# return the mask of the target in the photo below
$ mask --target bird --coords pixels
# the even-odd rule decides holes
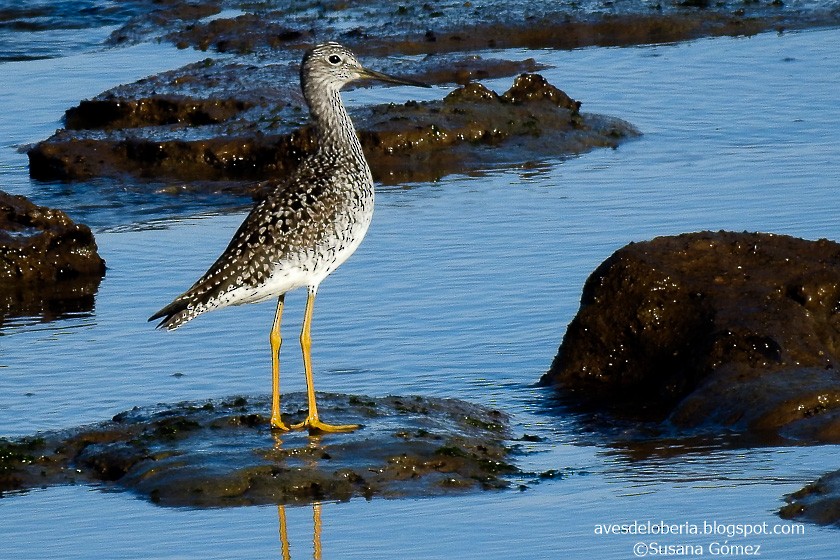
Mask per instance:
[[[172,330],[208,311],[231,306],[277,299],[276,309],[269,337],[272,371],[272,397],[270,425],[273,430],[307,429],[311,432],[349,432],[359,428],[353,424],[328,424],[320,419],[317,409],[311,361],[311,329],[314,301],[321,282],[353,254],[362,241],[371,222],[374,208],[374,187],[372,175],[353,124],[341,100],[339,90],[348,83],[362,79],[422,87],[432,87],[427,84],[374,71],[363,66],[351,50],[334,41],[314,46],[304,54],[300,68],[300,85],[315,130],[316,146],[284,180],[278,182],[267,196],[255,204],[219,257],[191,287],[150,317],[149,321],[161,319],[156,328]],[[286,292],[305,287],[308,291],[300,336],[307,390],[308,410],[305,421],[289,426],[282,420],[280,409],[279,354],[282,343],[280,328]]]

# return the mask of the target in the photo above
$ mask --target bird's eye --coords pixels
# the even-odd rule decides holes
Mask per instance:
[[[333,54],[328,57],[328,62],[331,64],[336,65],[340,63],[342,59],[339,55]]]

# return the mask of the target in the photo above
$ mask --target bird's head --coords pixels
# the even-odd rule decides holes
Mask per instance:
[[[317,90],[326,90],[337,91],[350,82],[361,79],[370,79],[398,84],[425,87],[431,87],[427,84],[412,80],[392,76],[371,70],[363,67],[354,54],[347,48],[335,42],[330,42],[313,47],[305,54],[301,67],[301,82],[305,91],[311,87]]]

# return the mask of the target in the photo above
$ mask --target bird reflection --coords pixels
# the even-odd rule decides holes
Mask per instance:
[[[279,535],[281,546],[281,556],[283,560],[291,560],[290,547],[290,543],[287,526],[287,521],[286,506],[278,504]],[[313,560],[322,560],[321,537],[321,503],[312,503],[313,529]]]
[[[287,517],[286,506],[282,504],[278,504],[277,508],[278,512],[279,536],[281,547],[281,556],[282,560],[291,560],[290,543],[287,522]],[[322,560],[321,537],[321,502],[313,502],[312,507],[313,529],[313,560]],[[320,437],[312,435],[309,439],[308,447],[314,449],[320,447]],[[280,434],[274,433],[274,446],[275,450],[280,451],[282,447],[282,440]],[[307,462],[314,468],[317,462],[313,457]]]

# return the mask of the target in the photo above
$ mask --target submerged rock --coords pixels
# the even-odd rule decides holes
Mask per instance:
[[[504,488],[508,484],[501,476],[517,472],[506,460],[507,415],[458,400],[417,397],[391,397],[377,398],[326,394],[318,396],[322,415],[337,421],[363,424],[354,433],[311,436],[305,432],[271,433],[264,411],[269,410],[268,400],[236,397],[220,401],[210,401],[130,410],[98,425],[12,441],[0,441],[0,492],[57,484],[94,483],[131,491],[162,505],[208,507],[272,503],[305,503],[361,497],[419,497],[478,489]],[[284,408],[298,411],[286,417],[293,423],[304,418],[305,395],[299,394],[284,395]]]
[[[243,191],[250,192],[254,182],[287,175],[315,145],[311,127],[278,126],[255,101],[228,98],[212,100],[157,95],[140,99],[108,96],[85,102],[67,114],[67,129],[29,149],[30,174],[37,179],[79,180],[97,176],[116,176],[128,173],[143,177],[201,182],[218,181],[229,192],[231,181],[241,181]],[[383,105],[352,110],[365,153],[375,177],[384,182],[437,179],[449,173],[467,171],[502,162],[513,163],[540,157],[556,157],[579,153],[598,147],[616,147],[620,141],[640,134],[633,126],[619,119],[579,113],[580,104],[536,74],[522,74],[505,94],[499,95],[478,84],[470,84],[450,93],[443,101]],[[287,123],[299,122],[302,116],[287,109],[288,101],[276,100],[275,119],[283,115]],[[487,150],[486,146],[505,146],[505,150]],[[203,133],[196,139],[195,127]]]
[[[99,256],[92,232],[86,225],[74,223],[63,211],[35,205],[24,197],[11,195],[0,191],[0,324],[9,316],[33,316],[52,319],[66,312],[91,310],[93,306],[93,296],[105,271],[105,261]]]
[[[726,431],[749,436],[752,441],[783,443],[840,442],[840,244],[828,240],[810,241],[779,235],[754,233],[702,232],[631,244],[617,251],[594,271],[584,286],[580,310],[569,326],[555,360],[541,382],[556,385],[566,397],[589,408],[610,410],[619,416],[647,418],[660,423],[664,430],[685,436]]]
[[[779,515],[785,519],[810,522],[821,525],[834,525],[840,528],[840,470],[827,474],[800,490],[785,497],[788,504],[779,510]]]

